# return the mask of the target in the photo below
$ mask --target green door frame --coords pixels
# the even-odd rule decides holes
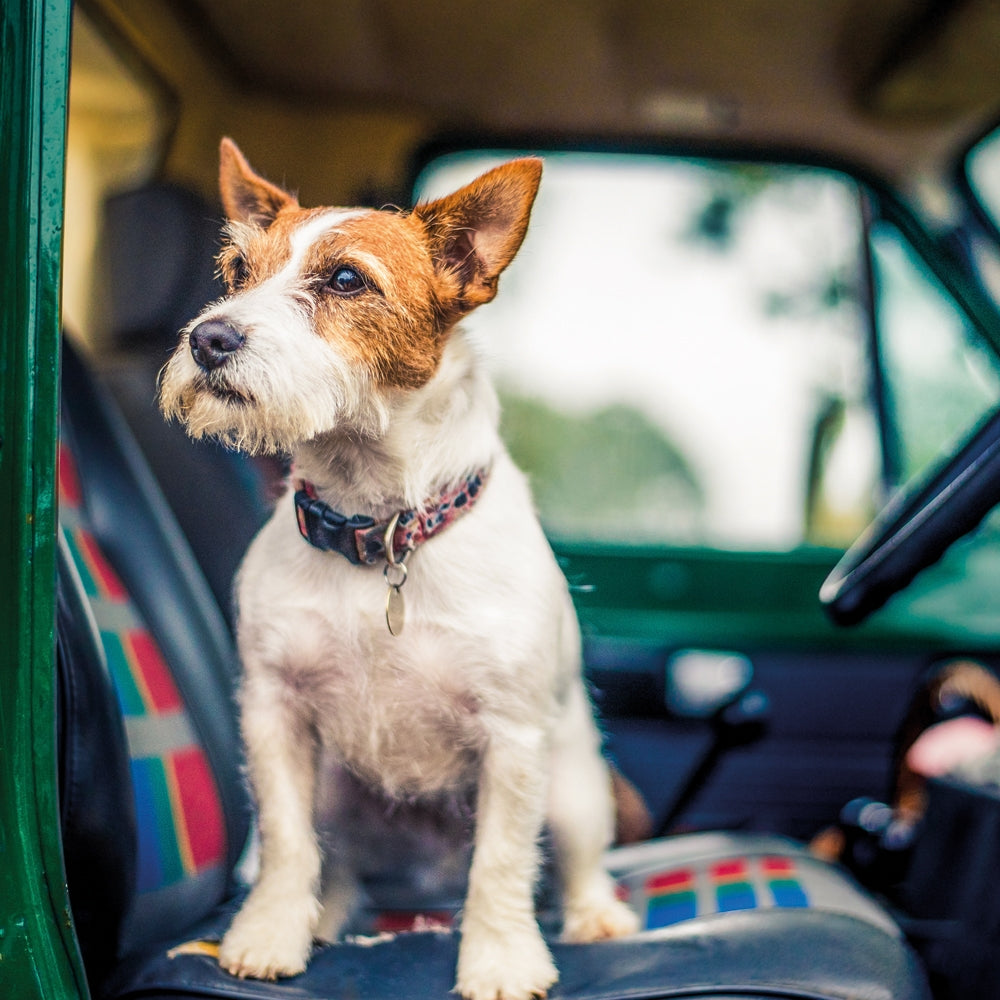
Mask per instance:
[[[5,0],[0,7],[0,145],[3,265],[0,281],[0,633],[0,994],[20,1000],[61,1000],[88,996],[69,909],[59,835],[55,717],[55,615],[56,459],[61,258],[67,97],[71,16],[70,0]]]

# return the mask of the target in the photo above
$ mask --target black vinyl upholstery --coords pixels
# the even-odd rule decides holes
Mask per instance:
[[[197,914],[204,915],[232,892],[231,873],[247,840],[251,811],[241,773],[240,747],[235,714],[236,655],[230,634],[196,562],[120,414],[69,342],[63,344],[61,432],[64,444],[73,453],[89,529],[158,644],[218,788],[227,856],[217,875],[174,892],[138,898],[135,891],[136,843],[127,752],[122,750],[122,715],[118,700],[109,685],[102,646],[88,617],[88,598],[65,558],[59,565],[59,664],[60,668],[63,823],[72,902],[86,950],[95,955],[96,972],[115,956],[188,924]]]
[[[231,825],[229,866],[234,865],[248,833],[249,805],[242,778],[234,697],[237,674],[236,650],[201,572],[124,421],[76,351],[66,343],[63,350],[62,405],[64,434],[71,435],[91,524],[104,551],[148,621],[167,658],[168,665],[203,740],[224,799],[225,815]]]
[[[214,259],[220,242],[220,211],[191,190],[175,184],[155,182],[113,195],[105,203],[98,248],[104,279],[104,297],[107,314],[104,325],[111,343],[103,346],[117,351],[164,355],[174,347],[177,332],[209,302],[223,294],[222,286],[215,273]]]
[[[81,952],[89,975],[98,982],[112,970],[122,925],[130,905],[135,881],[136,824],[125,731],[93,621],[64,537],[60,535],[57,557],[57,673],[60,815],[67,880],[73,887],[73,906]],[[114,835],[109,835],[109,820],[114,817]]]
[[[847,916],[814,912],[769,911],[765,913],[736,913],[674,926],[632,938],[585,945],[551,944],[561,979],[550,993],[551,1000],[612,1000],[683,997],[719,998],[758,997],[809,998],[813,1000],[914,1000],[926,997],[916,959],[893,937],[865,922]],[[457,935],[428,932],[403,934],[377,944],[333,945],[317,951],[305,973],[284,985],[246,981],[236,984],[209,956],[157,956],[151,961],[124,968],[118,996],[164,1000],[198,997],[263,1000],[352,997],[365,1000],[448,999],[453,981],[458,947]],[[199,937],[216,936],[226,924],[221,919],[195,928]]]

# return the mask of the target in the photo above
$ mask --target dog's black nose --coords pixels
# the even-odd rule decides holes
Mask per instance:
[[[189,342],[192,354],[199,366],[206,370],[215,370],[226,362],[230,355],[238,351],[245,341],[244,335],[237,329],[224,321],[216,320],[209,320],[198,324],[189,334]]]

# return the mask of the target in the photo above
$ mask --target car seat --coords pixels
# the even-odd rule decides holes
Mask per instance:
[[[344,940],[317,948],[305,974],[275,983],[235,979],[221,970],[204,943],[220,938],[243,890],[235,874],[250,829],[250,806],[243,786],[233,696],[237,673],[230,635],[201,573],[121,415],[70,345],[65,344],[62,374],[58,620],[60,803],[68,883],[76,930],[93,994],[103,1000],[190,999],[447,998],[454,982],[460,899],[373,894],[373,906]],[[558,917],[542,915],[561,977],[551,997],[584,1000],[680,996],[881,997],[910,1000],[929,997],[922,970],[890,917],[839,869],[818,861],[799,845],[779,837],[719,833],[680,836],[609,851],[608,865],[646,928],[634,937],[582,946],[557,941]]]

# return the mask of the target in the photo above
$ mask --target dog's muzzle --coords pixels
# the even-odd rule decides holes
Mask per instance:
[[[208,320],[198,324],[189,334],[189,343],[192,355],[197,364],[205,371],[212,371],[221,367],[236,352],[245,344],[245,336],[236,328],[221,320]]]

